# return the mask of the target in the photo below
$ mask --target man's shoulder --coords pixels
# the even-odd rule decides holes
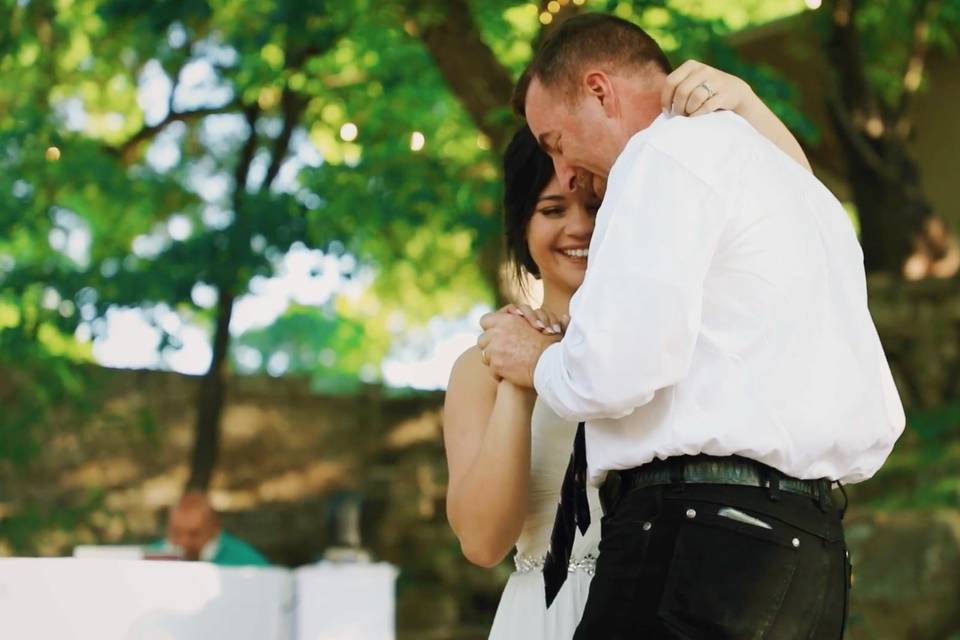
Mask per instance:
[[[695,117],[672,116],[664,118],[651,127],[643,145],[678,166],[682,167],[694,177],[719,192],[724,192],[740,181],[742,176],[758,158],[756,141],[759,135],[748,122],[733,112],[723,111]]]
[[[695,117],[675,116],[664,119],[651,127],[648,142],[650,146],[681,161],[686,159],[727,154],[731,151],[742,147],[745,142],[760,136],[748,122],[734,112],[728,111],[718,111]]]

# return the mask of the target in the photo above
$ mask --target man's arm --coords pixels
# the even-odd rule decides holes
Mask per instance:
[[[687,374],[700,328],[704,279],[728,215],[727,205],[716,192],[669,155],[649,145],[638,152],[634,160],[616,180],[624,186],[612,184],[599,216],[610,216],[603,237],[592,243],[586,279],[571,304],[572,320],[562,341],[545,349],[536,366],[533,384],[539,394],[557,414],[567,419],[619,418],[650,401],[657,390],[675,384]]]

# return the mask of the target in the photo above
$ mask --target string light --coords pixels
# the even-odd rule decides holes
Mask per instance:
[[[822,4],[822,0],[805,0],[805,3],[808,8],[812,10],[818,9]]]
[[[61,153],[59,148],[55,146],[51,146],[46,149],[45,156],[46,160],[51,162],[60,160]]]
[[[340,127],[340,136],[343,141],[350,142],[354,141],[358,135],[358,129],[357,125],[351,122],[347,122]]]
[[[559,2],[556,0],[552,0],[548,3],[547,8],[550,13],[558,13],[561,7]]]
[[[573,0],[574,4],[578,6],[582,6],[584,4],[586,0]]]
[[[476,142],[477,147],[483,150],[488,150],[491,148],[490,139],[486,135],[482,134],[478,134]]]
[[[426,141],[423,133],[418,131],[414,131],[411,135],[410,142],[410,149],[415,152],[417,152],[423,149]]]
[[[553,15],[546,11],[545,11],[540,14],[539,19],[542,25],[546,25],[550,24],[553,19]]]

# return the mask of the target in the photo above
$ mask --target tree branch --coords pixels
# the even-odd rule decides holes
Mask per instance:
[[[921,0],[917,4],[913,22],[913,38],[903,74],[903,89],[894,116],[896,121],[895,132],[902,140],[906,140],[910,132],[912,109],[915,97],[920,86],[924,70],[929,43],[929,35],[930,27],[939,11],[942,0]]]
[[[281,132],[274,141],[271,153],[271,162],[261,186],[262,191],[268,190],[279,173],[288,151],[293,132],[299,123],[304,104],[303,100],[288,88],[285,88],[281,98],[281,107],[283,114],[283,126]]]
[[[857,154],[861,161],[868,166],[877,174],[892,180],[895,176],[878,152],[872,147],[851,119],[842,103],[842,99],[834,95],[828,95],[826,100],[829,114],[835,125],[835,129],[847,144],[846,148]]]
[[[190,121],[210,115],[239,112],[241,106],[238,101],[233,101],[217,107],[208,107],[182,112],[168,112],[167,116],[157,124],[144,127],[121,144],[107,148],[113,153],[125,158],[142,142],[152,138],[161,132],[171,123],[179,121]]]
[[[257,144],[256,122],[261,112],[260,107],[254,103],[244,108],[244,117],[250,129],[250,133],[241,149],[234,175],[234,182],[233,205],[235,215],[240,215],[243,197],[246,191],[246,186],[250,168],[256,152]]]

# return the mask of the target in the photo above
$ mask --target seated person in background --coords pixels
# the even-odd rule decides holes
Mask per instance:
[[[183,559],[194,561],[199,560],[225,566],[238,566],[242,565],[269,566],[269,562],[262,554],[249,544],[223,530],[219,517],[205,494],[198,492],[186,492],[172,509],[169,517],[166,540],[159,543],[164,551],[172,551]]]

